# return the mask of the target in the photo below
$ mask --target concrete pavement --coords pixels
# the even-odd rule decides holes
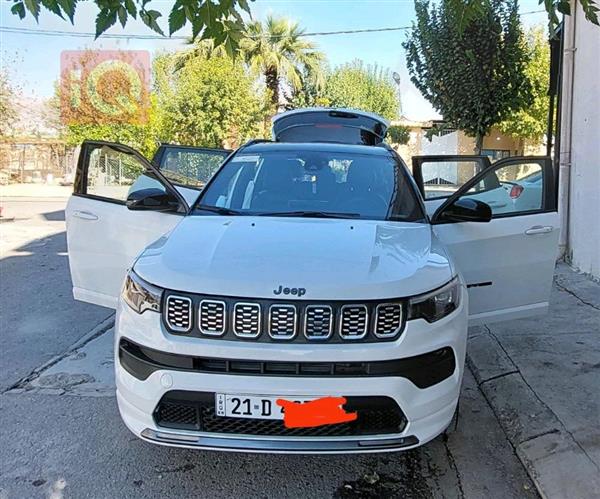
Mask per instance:
[[[468,364],[510,441],[543,497],[554,498],[582,498],[600,497],[600,284],[572,270],[563,263],[557,267],[552,293],[550,313],[543,317],[508,322],[470,330]]]

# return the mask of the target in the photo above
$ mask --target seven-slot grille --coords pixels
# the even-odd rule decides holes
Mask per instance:
[[[201,337],[213,337],[228,340],[252,339],[261,342],[288,341],[300,343],[319,341],[334,343],[349,341],[371,342],[395,339],[399,336],[405,323],[404,305],[401,300],[376,302],[372,301],[362,303],[333,301],[328,303],[261,299],[251,300],[221,296],[182,294],[175,292],[166,292],[163,304],[163,320],[170,333]]]
[[[312,305],[306,306],[305,315],[305,323],[304,330],[305,336],[309,339],[326,339],[331,335],[333,322],[332,311],[331,306]]]
[[[296,333],[296,326],[297,320],[296,307],[293,305],[271,305],[269,312],[269,335],[274,338],[285,339],[290,339],[294,337]]]
[[[376,315],[375,328],[374,332],[376,336],[382,338],[394,336],[396,335],[402,324],[402,306],[398,303],[386,303],[377,305],[376,310]]]
[[[207,335],[220,336],[225,333],[226,323],[226,306],[225,302],[216,300],[203,300],[200,302],[199,313],[199,328],[202,333]]]
[[[368,310],[366,305],[344,305],[341,310],[340,329],[340,336],[345,339],[361,339],[366,335],[368,327]]]
[[[235,304],[234,310],[233,329],[235,334],[241,337],[254,338],[260,335],[261,329],[261,305],[254,303],[246,303],[240,302]]]
[[[166,317],[166,321],[169,327],[175,331],[182,332],[187,332],[191,329],[192,323],[192,302],[190,298],[173,295],[171,295],[167,298]]]

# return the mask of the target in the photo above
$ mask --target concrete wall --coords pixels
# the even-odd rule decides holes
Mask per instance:
[[[563,242],[566,260],[582,271],[600,278],[600,28],[586,21],[580,8],[577,8],[575,15],[566,17],[563,93],[563,102],[561,162],[561,184],[564,182],[560,209],[563,216]],[[564,212],[568,206],[568,213]]]

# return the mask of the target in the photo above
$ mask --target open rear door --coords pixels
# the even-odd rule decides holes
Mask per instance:
[[[115,308],[125,274],[141,251],[173,228],[187,212],[188,205],[183,197],[160,172],[157,168],[136,151],[124,145],[97,141],[85,141],[82,145],[75,179],[74,192],[67,205],[66,216],[69,261],[75,299],[111,308]],[[169,211],[146,209],[142,211],[131,211],[126,204],[127,199],[143,189],[155,189],[157,193],[167,194],[174,199],[174,208]]]
[[[488,323],[544,313],[547,309],[558,248],[559,221],[557,207],[555,175],[550,157],[514,157],[501,160],[477,173],[457,188],[453,185],[442,196],[428,196],[427,184],[417,172],[415,179],[426,196],[434,232],[447,246],[469,289],[469,310],[470,324]],[[488,222],[451,222],[443,218],[444,210],[460,198],[470,198],[485,202],[491,207],[492,219]],[[421,157],[420,162],[447,164],[458,157]],[[449,185],[439,182],[432,185]]]

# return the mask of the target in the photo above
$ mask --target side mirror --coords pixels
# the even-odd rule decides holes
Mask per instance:
[[[461,222],[490,222],[492,215],[492,209],[488,204],[479,200],[467,197],[460,197],[442,211],[439,216],[439,219],[444,221]]]
[[[137,190],[129,194],[126,201],[126,205],[129,210],[165,211],[177,211],[179,205],[179,201],[175,197],[161,189],[155,188],[147,188],[145,189]]]

